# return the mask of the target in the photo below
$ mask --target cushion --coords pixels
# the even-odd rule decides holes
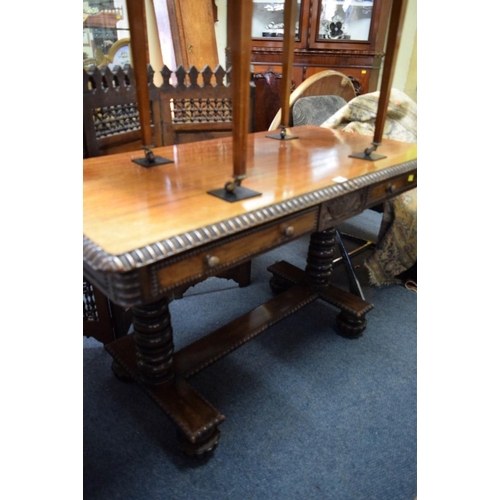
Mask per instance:
[[[331,95],[323,95],[319,96],[311,96],[299,98],[294,104],[292,110],[293,126],[308,125],[320,125],[329,118],[347,103],[346,100],[339,96]]]

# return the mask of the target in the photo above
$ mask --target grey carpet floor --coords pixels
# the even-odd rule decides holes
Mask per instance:
[[[413,500],[416,495],[416,402],[417,293],[396,285],[378,288],[368,286],[363,270],[358,268],[359,276],[367,300],[374,304],[374,309],[367,314],[368,326],[361,339],[347,340],[337,335],[335,329],[336,308],[318,300],[275,325],[255,339],[190,379],[194,387],[227,418],[221,426],[221,440],[213,456],[208,461],[192,460],[176,450],[176,428],[136,385],[119,381],[110,373],[111,358],[94,339],[84,339],[84,498],[90,500],[222,499],[233,500],[261,499],[296,500]],[[252,285],[240,289],[232,282],[213,278],[190,289],[182,300],[174,301],[171,308],[176,347],[180,348],[272,297],[267,266],[282,258],[303,268],[307,249],[307,238],[301,238],[291,244],[257,258],[252,263]],[[339,266],[335,271],[336,281],[343,285],[343,271]]]

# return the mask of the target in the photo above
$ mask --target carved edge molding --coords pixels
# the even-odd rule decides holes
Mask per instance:
[[[109,254],[84,235],[83,240],[83,260],[90,268],[100,272],[125,273],[152,264],[161,260],[218,240],[262,224],[316,205],[323,202],[408,172],[414,170],[418,164],[416,159],[390,168],[368,174],[306,194],[223,221],[205,227],[199,228],[119,255]]]
[[[135,268],[132,273],[114,274],[111,279],[110,274],[105,274],[98,272],[93,268],[89,267],[84,257],[84,274],[89,281],[118,304],[124,307],[131,307],[137,304],[143,296],[140,281],[138,277],[139,271]]]

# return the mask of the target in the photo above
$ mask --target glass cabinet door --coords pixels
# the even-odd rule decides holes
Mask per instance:
[[[284,8],[285,0],[253,0],[252,32],[251,33],[252,38],[277,39],[283,38],[284,30]],[[296,40],[300,39],[300,22],[301,2],[298,0],[296,26]]]
[[[356,42],[361,41],[369,41],[370,29],[372,20],[373,4],[373,0],[321,0],[321,9],[318,26],[317,37],[317,41],[342,40],[348,40]]]
[[[130,35],[126,5],[126,0],[83,0],[83,67],[88,68],[93,65],[98,66],[107,65],[112,68],[116,65],[122,66],[131,62],[129,51]]]

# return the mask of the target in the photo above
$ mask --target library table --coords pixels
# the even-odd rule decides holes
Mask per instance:
[[[115,373],[135,380],[177,426],[181,449],[189,455],[205,456],[216,447],[220,434],[218,426],[226,419],[188,383],[189,377],[228,354],[277,322],[317,299],[325,300],[340,310],[337,316],[337,330],[342,335],[355,338],[366,328],[366,314],[373,306],[360,298],[334,286],[330,279],[336,224],[417,185],[417,146],[385,139],[376,152],[387,157],[376,161],[354,158],[348,155],[365,151],[369,137],[311,126],[289,129],[298,139],[278,140],[267,137],[266,132],[250,134],[248,138],[245,187],[258,192],[257,196],[234,202],[222,200],[208,192],[223,187],[233,177],[232,137],[154,149],[156,155],[170,159],[172,163],[145,168],[131,160],[143,157],[143,151],[84,159],[83,184],[83,274],[114,303],[133,310],[133,333],[117,340],[106,346],[113,359]],[[311,234],[307,259],[303,270],[283,261],[270,266],[270,283],[275,294],[271,300],[175,353],[169,305],[176,292],[304,235]]]

